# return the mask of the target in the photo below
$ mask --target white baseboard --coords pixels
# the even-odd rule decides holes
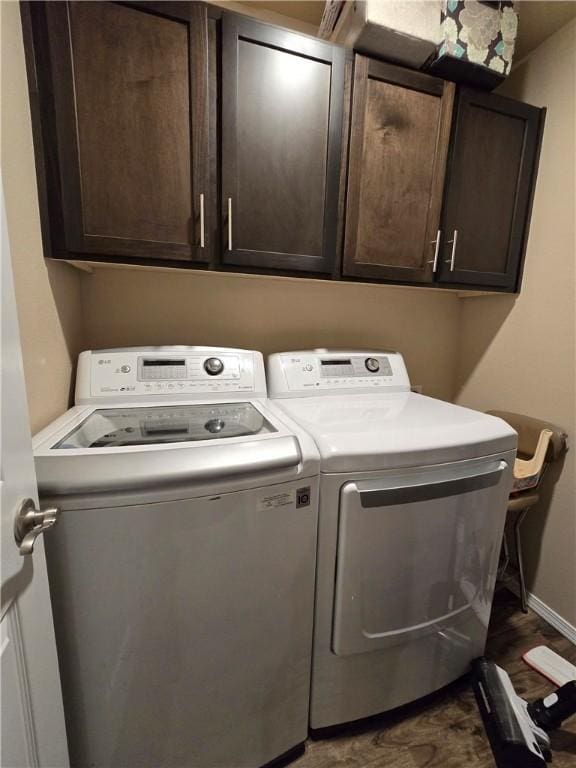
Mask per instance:
[[[527,592],[527,604],[531,609],[575,645],[576,645],[576,627],[571,624],[545,603],[533,593]],[[512,581],[505,586],[516,595],[519,596],[520,592],[515,580],[510,580]]]

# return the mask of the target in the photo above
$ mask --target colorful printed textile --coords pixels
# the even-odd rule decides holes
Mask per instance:
[[[492,2],[488,3],[477,0],[444,0],[441,12],[441,24],[444,40],[439,49],[438,56],[448,55],[493,69],[504,76],[508,75],[511,67],[517,33],[518,17],[514,0],[503,0],[497,3]]]

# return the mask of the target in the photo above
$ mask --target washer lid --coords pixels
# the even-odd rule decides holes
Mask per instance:
[[[373,470],[428,465],[479,457],[515,449],[517,436],[513,429],[502,420],[482,413],[410,392],[340,397],[329,396],[309,398],[281,399],[274,401],[314,437],[321,456],[321,471],[329,473]]]
[[[155,404],[126,406],[119,408],[75,407],[34,438],[35,460],[39,491],[44,497],[124,494],[145,491],[149,493],[171,489],[195,489],[209,485],[230,490],[230,484],[249,477],[265,479],[282,472],[288,477],[299,476],[308,458],[303,456],[298,437],[257,401],[240,403],[168,404],[159,406]]]
[[[124,408],[104,408],[96,409],[51,447],[57,449],[99,448],[193,442],[278,432],[258,409],[248,402],[241,403],[168,405]]]

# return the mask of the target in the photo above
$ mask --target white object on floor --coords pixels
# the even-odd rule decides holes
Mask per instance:
[[[545,646],[538,646],[525,653],[522,658],[528,665],[559,687],[573,680],[576,680],[576,666],[572,664],[549,648]]]

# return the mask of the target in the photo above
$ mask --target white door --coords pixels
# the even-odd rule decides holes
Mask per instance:
[[[0,764],[2,768],[64,768],[69,765],[58,665],[42,535],[35,540],[33,554],[21,555],[14,536],[15,513],[24,499],[31,499],[36,507],[38,500],[12,276],[3,192],[0,186],[1,206],[1,252],[0,293],[1,297],[0,460],[1,576],[0,648],[1,664],[1,727]]]

